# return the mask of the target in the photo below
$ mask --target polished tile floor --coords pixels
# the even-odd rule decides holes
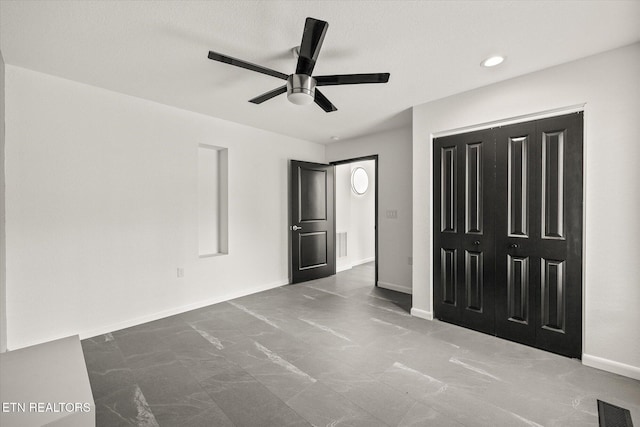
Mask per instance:
[[[82,341],[95,402],[97,426],[366,426],[598,426],[596,398],[630,409],[634,421],[640,424],[640,382],[583,366],[580,362],[436,321],[423,320],[409,316],[410,296],[373,287],[373,264],[367,264],[325,279],[282,287]]]

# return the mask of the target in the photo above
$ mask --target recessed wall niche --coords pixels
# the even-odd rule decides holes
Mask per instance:
[[[198,252],[200,257],[206,257],[228,253],[228,148],[199,143],[198,150]]]

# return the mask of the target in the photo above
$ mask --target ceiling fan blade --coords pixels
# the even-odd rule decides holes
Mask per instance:
[[[387,83],[391,74],[387,73],[372,73],[370,74],[357,74],[337,75],[315,76],[316,82],[316,86],[341,85],[360,84],[383,83]]]
[[[296,74],[302,74],[311,75],[314,68],[328,27],[328,23],[323,21],[308,17],[305,22],[305,26],[301,43],[297,66],[296,70]]]
[[[225,55],[211,51],[209,51],[208,57],[209,59],[225,63],[257,72],[279,78],[284,80],[288,80],[288,75],[277,71],[241,60]]]
[[[321,107],[324,111],[328,113],[330,112],[337,111],[337,109],[320,91],[316,89],[315,92],[315,97],[314,102]]]
[[[286,92],[288,90],[287,89],[286,85],[285,85],[265,93],[250,100],[248,101],[255,104],[260,104],[276,96]]]

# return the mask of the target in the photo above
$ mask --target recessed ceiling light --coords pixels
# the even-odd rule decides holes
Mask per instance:
[[[488,58],[481,62],[481,66],[486,67],[491,67],[496,66],[502,63],[505,59],[503,56],[492,56]]]
[[[331,136],[330,139],[334,141],[336,141],[340,140],[340,137],[338,136]]]

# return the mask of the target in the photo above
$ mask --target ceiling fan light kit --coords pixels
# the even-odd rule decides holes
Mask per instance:
[[[314,102],[326,112],[338,111],[337,109],[315,86],[361,84],[388,83],[390,73],[352,74],[319,76],[313,77],[312,75],[328,26],[327,22],[311,18],[306,18],[302,40],[300,46],[292,50],[297,57],[296,72],[289,75],[209,50],[209,59],[272,76],[286,81],[286,84],[249,100],[253,104],[260,104],[276,96],[286,92],[289,101],[297,105],[307,105]]]
[[[290,102],[297,105],[307,105],[313,103],[315,98],[315,90],[316,82],[315,78],[305,74],[291,74],[287,80],[287,97]]]

